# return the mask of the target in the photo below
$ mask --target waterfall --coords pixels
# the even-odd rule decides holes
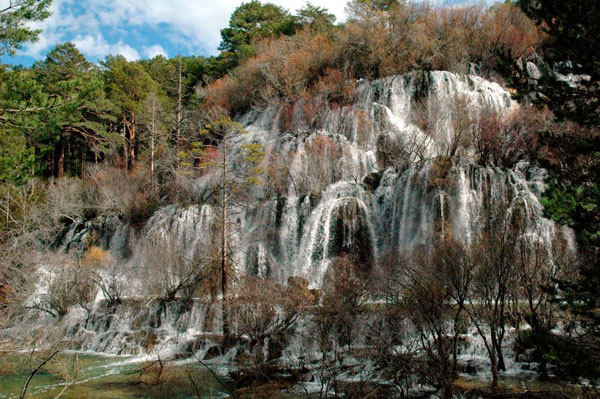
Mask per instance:
[[[294,263],[292,275],[308,278],[313,286],[319,286],[329,264],[329,256],[332,249],[332,237],[336,234],[335,230],[341,222],[342,231],[337,233],[338,237],[338,250],[364,250],[375,256],[372,252],[375,247],[373,241],[375,237],[370,207],[371,196],[367,194],[359,184],[342,181],[332,185],[325,191],[319,204],[312,213],[309,220],[305,225],[297,258]],[[345,214],[350,211],[350,215]]]
[[[392,251],[408,251],[420,245],[432,246],[447,237],[468,245],[476,241],[495,209],[503,209],[505,220],[519,220],[523,236],[539,238],[550,247],[556,239],[564,240],[571,250],[575,249],[572,230],[554,224],[544,217],[540,197],[544,190],[545,172],[522,161],[509,169],[478,165],[468,147],[455,154],[448,154],[448,148],[457,128],[452,122],[458,96],[471,117],[490,109],[504,115],[519,107],[499,84],[474,76],[435,71],[419,72],[373,81],[359,81],[354,103],[321,110],[320,125],[313,127],[298,115],[292,115],[292,125],[280,127],[281,112],[277,107],[249,112],[240,119],[248,133],[235,138],[237,143],[259,142],[267,152],[266,163],[274,156],[282,158],[283,180],[277,198],[268,197],[264,188],[255,188],[256,200],[235,211],[239,233],[231,240],[238,273],[272,278],[284,284],[289,277],[298,276],[308,279],[312,288],[319,288],[334,258],[349,254],[362,268],[371,267],[383,255]],[[125,352],[143,352],[139,337],[133,337],[133,330],[157,329],[162,343],[183,332],[189,342],[200,333],[214,330],[218,322],[217,311],[196,300],[189,309],[173,305],[149,310],[141,319],[126,306],[109,320],[100,316],[91,319],[88,327],[77,333],[84,349],[113,352],[122,347]],[[141,233],[141,239],[171,237],[189,258],[206,252],[215,234],[213,209],[210,204],[188,205],[173,204],[158,210],[147,222]],[[125,274],[129,286],[137,280],[142,287],[146,275],[139,268],[144,249],[143,245],[132,245],[131,254],[118,258],[119,266],[130,271]],[[113,220],[105,245],[124,255],[128,229]],[[77,224],[65,236],[68,243],[81,241],[93,230],[92,226]],[[444,117],[438,120],[419,121],[415,116],[423,106],[429,106],[424,118]],[[201,187],[205,182],[199,178],[195,184]],[[127,296],[136,296],[133,289]],[[103,306],[100,297],[96,306]]]
[[[240,119],[248,133],[235,138],[235,143],[260,142],[270,156],[280,156],[286,169],[285,191],[276,199],[266,198],[259,187],[255,194],[259,200],[252,206],[237,210],[240,233],[232,238],[238,272],[276,279],[283,283],[291,276],[307,277],[313,287],[319,287],[332,258],[348,253],[364,264],[373,263],[379,255],[394,250],[408,251],[416,246],[433,244],[442,237],[449,237],[469,245],[477,238],[493,207],[506,209],[506,218],[522,218],[524,234],[538,236],[549,245],[558,235],[568,243],[573,242],[569,229],[557,229],[552,222],[544,218],[539,198],[544,189],[545,171],[522,162],[507,170],[492,166],[477,166],[468,147],[454,157],[447,156],[448,146],[458,125],[454,124],[457,100],[471,118],[487,109],[502,114],[513,112],[518,106],[507,91],[499,85],[476,76],[434,71],[413,73],[372,81],[359,81],[353,104],[319,110],[321,124],[315,127],[305,120],[297,107],[285,128],[281,126],[281,113],[278,107],[251,111]],[[206,249],[212,236],[213,213],[210,204],[187,206],[171,205],[161,209],[148,221],[143,231],[145,237],[173,237],[189,256]],[[70,242],[86,235],[81,226],[67,234]],[[128,264],[135,264],[141,248],[134,248]],[[366,183],[369,176],[376,176],[377,184]],[[200,188],[205,182],[200,178],[196,183]],[[418,113],[423,118],[432,120],[419,122]]]

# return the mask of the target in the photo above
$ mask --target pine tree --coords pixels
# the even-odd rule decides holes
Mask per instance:
[[[138,122],[144,109],[144,105],[149,93],[158,93],[160,89],[158,85],[146,71],[141,63],[127,61],[123,56],[109,56],[102,64],[106,70],[105,75],[108,97],[120,111],[120,130],[123,146],[123,155],[127,169],[131,169],[136,159],[136,149],[138,145]]]
[[[219,49],[223,51],[225,55],[233,60],[233,66],[241,61],[248,58],[253,55],[255,50],[252,44],[254,40],[269,37],[277,37],[281,35],[293,35],[299,27],[299,25],[294,16],[290,15],[288,11],[280,7],[270,3],[263,4],[257,0],[253,0],[240,6],[230,16],[229,26],[221,30],[221,36],[222,40]]]
[[[86,60],[72,43],[57,45],[49,54],[44,61],[36,63],[34,67],[40,82],[49,98],[55,99],[56,105],[53,109],[41,112],[43,129],[38,133],[45,136],[37,139],[39,143],[47,141],[52,173],[56,177],[61,178],[69,164],[72,174],[83,173],[83,164],[90,154],[96,163],[109,152],[110,143],[116,139],[106,129],[110,122],[115,122],[112,104],[106,100],[102,77],[98,68]]]
[[[50,14],[48,10],[52,0],[12,0],[5,7],[6,1],[0,8],[0,55],[7,53],[13,55],[16,50],[20,49],[24,42],[37,40],[41,31],[36,29],[31,29],[28,25],[28,23],[45,20]]]

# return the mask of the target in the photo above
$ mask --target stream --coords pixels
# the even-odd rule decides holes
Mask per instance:
[[[219,384],[215,377],[201,365],[182,362],[166,365],[156,384],[157,368],[151,368],[140,378],[140,369],[147,365],[141,357],[121,357],[81,354],[70,354],[60,358],[36,374],[31,381],[27,391],[26,399],[52,399],[58,397],[65,399],[135,399],[145,398],[149,399],[168,398],[176,399],[193,398],[218,398],[227,396],[226,392]],[[0,370],[0,399],[18,399],[28,375],[28,357],[24,355],[3,355]],[[215,366],[217,373],[225,375],[225,367]],[[193,378],[196,388],[189,381]],[[69,376],[64,379],[66,369]]]

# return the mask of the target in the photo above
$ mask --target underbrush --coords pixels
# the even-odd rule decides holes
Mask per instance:
[[[544,39],[533,22],[529,19],[514,4],[500,4],[489,8],[475,5],[439,9],[426,5],[403,4],[383,12],[354,1],[349,7],[350,14],[347,23],[328,32],[303,31],[293,36],[265,40],[257,44],[256,55],[205,89],[206,104],[228,110],[236,116],[252,108],[263,108],[281,102],[293,102],[298,98],[318,98],[330,104],[347,104],[354,96],[355,79],[373,79],[406,73],[413,70],[444,70],[462,73],[470,72],[474,64],[479,71],[489,77],[500,77],[498,72],[509,59],[534,57]]]

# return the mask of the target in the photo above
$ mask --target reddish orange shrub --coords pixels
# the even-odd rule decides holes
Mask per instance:
[[[438,69],[459,72],[468,72],[471,63],[477,63],[485,73],[494,73],[503,57],[532,57],[539,49],[542,36],[535,24],[513,4],[504,4],[491,7],[471,6],[436,8],[421,4],[403,4],[384,12],[356,3],[351,3],[350,16],[344,26],[325,32],[302,31],[294,36],[263,40],[257,44],[257,55],[249,59],[224,78],[215,82],[206,90],[207,103],[220,106],[235,114],[254,108],[264,108],[285,101],[290,104],[283,112],[290,115],[297,98],[308,95],[326,100],[331,104],[349,104],[352,100],[355,87],[354,80],[361,78],[374,79],[419,69],[428,70]]]

